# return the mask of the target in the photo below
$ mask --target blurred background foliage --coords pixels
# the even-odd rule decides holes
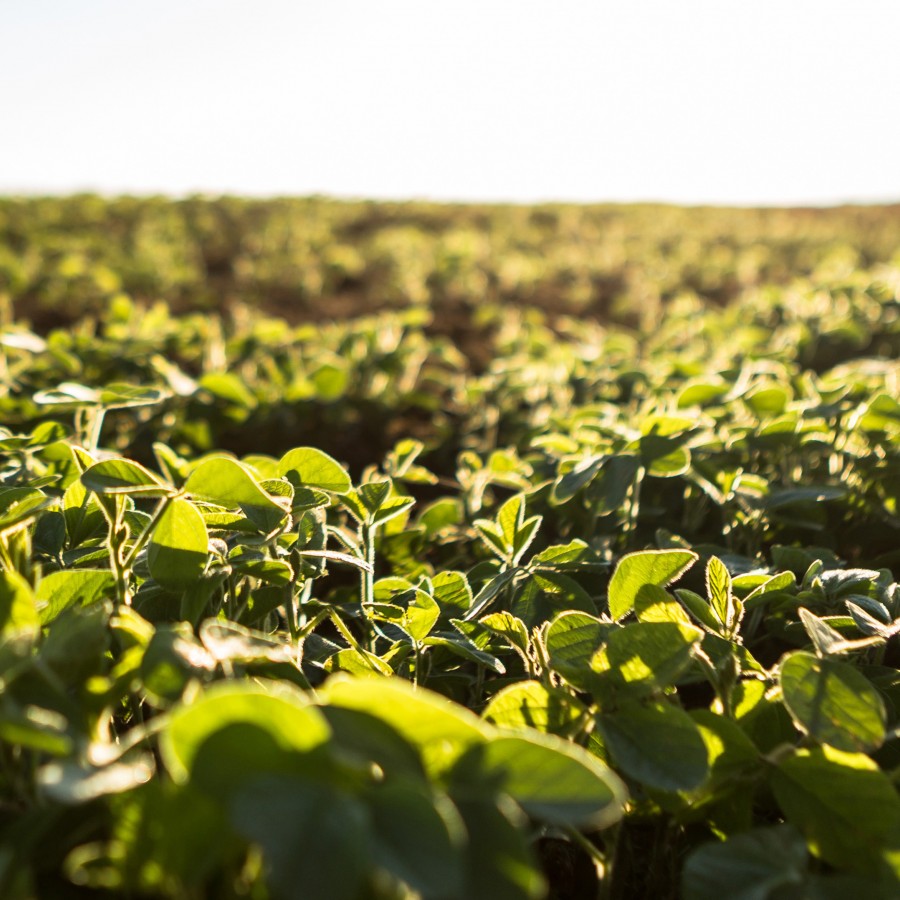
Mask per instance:
[[[419,202],[344,201],[322,198],[253,200],[232,197],[172,199],[81,195],[65,198],[0,198],[0,291],[14,301],[15,312],[44,328],[73,322],[85,313],[98,312],[120,292],[142,303],[164,299],[176,313],[230,309],[239,304],[296,321],[331,319],[413,307],[430,309],[440,330],[465,329],[466,313],[487,303],[507,303],[632,325],[655,321],[659,307],[687,291],[707,304],[725,305],[762,286],[786,286],[798,279],[841,279],[860,269],[900,263],[900,206],[817,209],[743,209],[691,208],[657,205],[454,205]]]

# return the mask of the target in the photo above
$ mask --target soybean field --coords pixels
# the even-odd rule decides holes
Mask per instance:
[[[525,900],[529,898],[892,898],[900,889],[900,207],[738,210],[642,206],[476,206],[299,199],[112,198],[0,198],[0,896],[11,899],[96,897],[279,900]]]

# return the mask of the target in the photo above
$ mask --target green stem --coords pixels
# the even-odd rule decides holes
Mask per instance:
[[[568,828],[566,832],[570,839],[586,853],[594,864],[600,879],[597,894],[598,898],[609,897],[608,883],[611,866],[607,856],[587,838],[576,829]]]
[[[420,669],[422,659],[421,650],[421,645],[419,641],[413,640],[414,658],[413,686],[418,688]]]
[[[607,830],[608,838],[604,836],[604,844],[608,847],[603,856],[603,875],[598,892],[598,900],[611,900],[613,893],[613,881],[619,849],[622,823],[620,822]]]
[[[722,707],[722,713],[725,718],[732,718],[730,691],[727,684],[723,684],[723,679],[710,658],[700,649],[696,648],[693,654],[714,690]]]
[[[295,615],[293,592],[290,586],[285,587],[286,598],[283,606],[285,617],[287,622],[292,644],[297,642],[298,636],[298,627]]]
[[[90,452],[98,450],[106,410],[102,407],[91,407],[89,411],[86,410],[85,448]]]
[[[323,609],[318,612],[307,622],[299,629],[297,637],[298,641],[303,640],[311,634],[319,624],[332,614],[331,609]]]
[[[334,609],[329,609],[327,612],[339,632],[347,641],[351,648],[365,658],[365,652],[359,643]]]
[[[298,609],[298,620],[297,622],[298,628],[305,626],[307,617],[306,607],[311,597],[314,579],[307,577],[304,581],[298,597],[297,605]]]
[[[131,606],[131,597],[129,581],[129,568],[125,563],[125,543],[127,539],[127,529],[123,521],[124,505],[121,497],[117,495],[113,497],[114,509],[113,515],[109,517],[110,527],[107,541],[110,555],[110,566],[116,582],[116,593],[119,601],[122,605]]]
[[[642,482],[645,475],[645,469],[641,465],[636,473],[634,483],[633,483],[625,532],[626,544],[626,550],[628,543],[637,531],[640,509],[641,487]]]
[[[361,526],[361,537],[365,559],[368,565],[362,572],[362,600],[364,604],[374,603],[374,573],[375,551],[375,526],[367,525]]]
[[[376,526],[367,523],[360,526],[360,538],[365,560],[368,565],[362,572],[361,578],[362,604],[363,610],[375,602],[374,591],[375,535]],[[369,620],[364,618],[366,625],[366,635],[365,639],[370,651],[374,651],[376,635],[375,629],[368,627]]]
[[[145,528],[135,541],[131,548],[124,558],[124,565],[129,569],[132,567],[138,555],[148,541],[151,536],[153,531],[168,507],[177,494],[170,494],[164,496],[160,501]]]
[[[10,556],[8,547],[5,539],[0,539],[0,568],[10,571],[14,571],[15,569]]]

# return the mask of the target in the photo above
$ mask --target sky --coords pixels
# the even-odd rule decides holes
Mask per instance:
[[[501,201],[662,201],[699,204],[783,205],[900,201],[900,3],[890,0],[554,0],[159,0],[0,0],[0,193],[218,193]]]

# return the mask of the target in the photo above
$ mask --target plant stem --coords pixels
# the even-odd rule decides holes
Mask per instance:
[[[85,411],[85,449],[92,453],[98,449],[106,410],[102,406],[94,408],[92,407]]]
[[[572,841],[588,855],[597,870],[599,881],[597,894],[598,898],[609,897],[607,884],[609,875],[611,871],[611,865],[602,851],[580,832],[574,828],[570,828],[565,830]]]
[[[374,603],[374,594],[375,526],[366,524],[361,527],[361,536],[364,554],[368,567],[363,570],[362,599],[364,604]]]
[[[178,495],[170,494],[161,498],[149,521],[142,532],[135,541],[124,559],[124,565],[130,569],[133,565],[138,555],[151,536],[153,531],[173,499]]]
[[[366,608],[375,602],[374,593],[375,532],[376,526],[367,523],[360,526],[360,539],[367,567],[361,571],[361,599],[362,609]],[[375,627],[369,627],[369,621],[364,615],[365,641],[370,651],[374,651],[376,632]]]

